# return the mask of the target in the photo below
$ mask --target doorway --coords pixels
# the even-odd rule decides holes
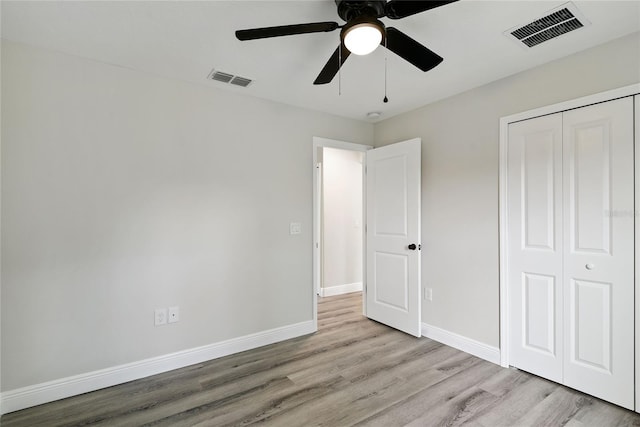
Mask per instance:
[[[314,194],[313,227],[314,232],[313,285],[313,318],[317,328],[317,303],[322,284],[335,285],[327,281],[323,261],[328,258],[323,243],[323,229],[322,224],[326,209],[322,209],[321,185],[324,181],[319,159],[329,152],[329,148],[364,154],[364,168],[358,164],[362,184],[359,190],[360,213],[346,218],[347,228],[360,228],[354,239],[361,239],[360,264],[358,268],[363,286],[363,314],[371,319],[418,337],[421,337],[420,264],[420,220],[421,142],[420,138],[390,144],[379,148],[319,138],[314,138],[313,145]],[[355,284],[338,285],[344,291]],[[338,182],[341,192],[345,183]]]
[[[351,143],[317,137],[313,137],[313,163],[314,167],[313,184],[313,228],[314,232],[313,239],[314,256],[313,263],[313,306],[314,320],[317,325],[317,309],[318,297],[335,295],[362,290],[364,271],[364,249],[365,245],[364,226],[364,173],[363,166],[364,154],[371,146]]]
[[[320,160],[317,165],[319,179],[320,233],[319,243],[320,255],[320,278],[317,291],[320,297],[339,295],[362,290],[363,276],[362,268],[363,264],[363,152],[326,147],[318,148]]]

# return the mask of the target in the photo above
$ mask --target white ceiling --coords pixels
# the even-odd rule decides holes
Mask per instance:
[[[591,25],[531,49],[525,49],[503,35],[504,30],[533,21],[566,1],[492,1],[464,0],[400,20],[383,19],[385,24],[396,27],[444,57],[444,62],[433,70],[424,73],[383,48],[366,57],[351,56],[342,68],[340,85],[337,77],[328,85],[313,86],[313,81],[339,43],[339,31],[239,42],[233,34],[238,29],[322,21],[340,22],[334,0],[300,1],[208,1],[138,2],[2,1],[0,7],[3,38],[154,74],[362,120],[372,111],[382,112],[380,120],[640,30],[640,1],[573,1]],[[255,80],[248,88],[241,88],[205,79],[213,68]],[[384,55],[388,58],[388,103],[384,105]]]

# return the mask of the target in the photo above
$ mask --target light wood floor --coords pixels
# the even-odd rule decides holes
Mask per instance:
[[[634,413],[529,374],[512,369],[506,369],[425,338],[413,338],[362,317],[360,293],[320,299],[318,333],[90,393],[5,415],[1,420],[2,427],[81,425],[136,426],[147,425],[170,426],[212,426],[262,424],[277,426],[445,426],[461,425],[491,427],[502,426],[640,426],[640,416]]]

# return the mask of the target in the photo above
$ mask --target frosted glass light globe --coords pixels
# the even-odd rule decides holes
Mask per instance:
[[[382,34],[377,26],[367,23],[354,25],[346,32],[344,38],[344,43],[347,49],[352,53],[358,55],[367,55],[375,50],[382,40]]]

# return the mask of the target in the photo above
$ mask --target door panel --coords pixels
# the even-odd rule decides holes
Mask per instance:
[[[421,141],[416,139],[369,150],[366,154],[366,215],[367,221],[366,242],[366,315],[370,318],[415,336],[421,336],[420,263],[420,250],[409,250],[409,244],[420,245],[420,151]]]
[[[554,138],[554,132],[549,130],[528,135],[523,139],[522,167],[522,185],[521,202],[523,210],[523,217],[524,249],[555,250],[554,236],[555,224],[554,210],[555,206],[554,196],[555,192],[554,171],[555,160],[554,155],[554,146],[557,142]]]
[[[372,172],[373,184],[377,193],[373,201],[375,214],[373,220],[373,224],[377,235],[396,236],[400,238],[407,238],[407,196],[406,192],[407,178],[407,159],[405,155],[384,158],[378,159]]]
[[[565,291],[564,314],[569,317],[565,323],[564,344],[565,349],[564,384],[625,407],[632,409],[634,404],[634,332],[633,328],[634,310],[634,224],[633,101],[631,97],[617,100],[565,112],[563,117],[564,177],[564,269],[563,280]]]
[[[555,277],[542,275],[525,273],[523,276],[524,280],[523,301],[522,307],[523,311],[523,344],[527,349],[545,353],[552,357],[555,353],[555,304],[556,282]]]
[[[562,278],[561,228],[562,212],[562,114],[556,114],[509,125],[508,166],[508,190],[509,275],[510,337],[509,357],[511,365],[558,382],[562,381],[562,349],[561,336],[562,314],[562,290],[560,286]]]
[[[573,137],[565,142],[568,157],[567,162],[569,169],[566,175],[569,179],[569,220],[571,249],[575,253],[596,253],[609,254],[611,236],[610,232],[611,228],[610,217],[602,214],[611,211],[611,130],[611,120],[598,120],[574,125],[569,132]]]
[[[402,255],[379,252],[375,252],[374,275],[376,279],[376,285],[374,288],[374,299],[376,304],[383,305],[400,310],[404,312],[408,312],[408,293],[409,289],[408,276],[408,256],[403,254]]]
[[[572,280],[570,287],[571,312],[569,316],[570,344],[570,358],[573,363],[589,368],[594,368],[606,374],[611,374],[611,353],[612,349],[611,334],[612,321],[611,316],[611,283],[604,283],[581,280]]]

